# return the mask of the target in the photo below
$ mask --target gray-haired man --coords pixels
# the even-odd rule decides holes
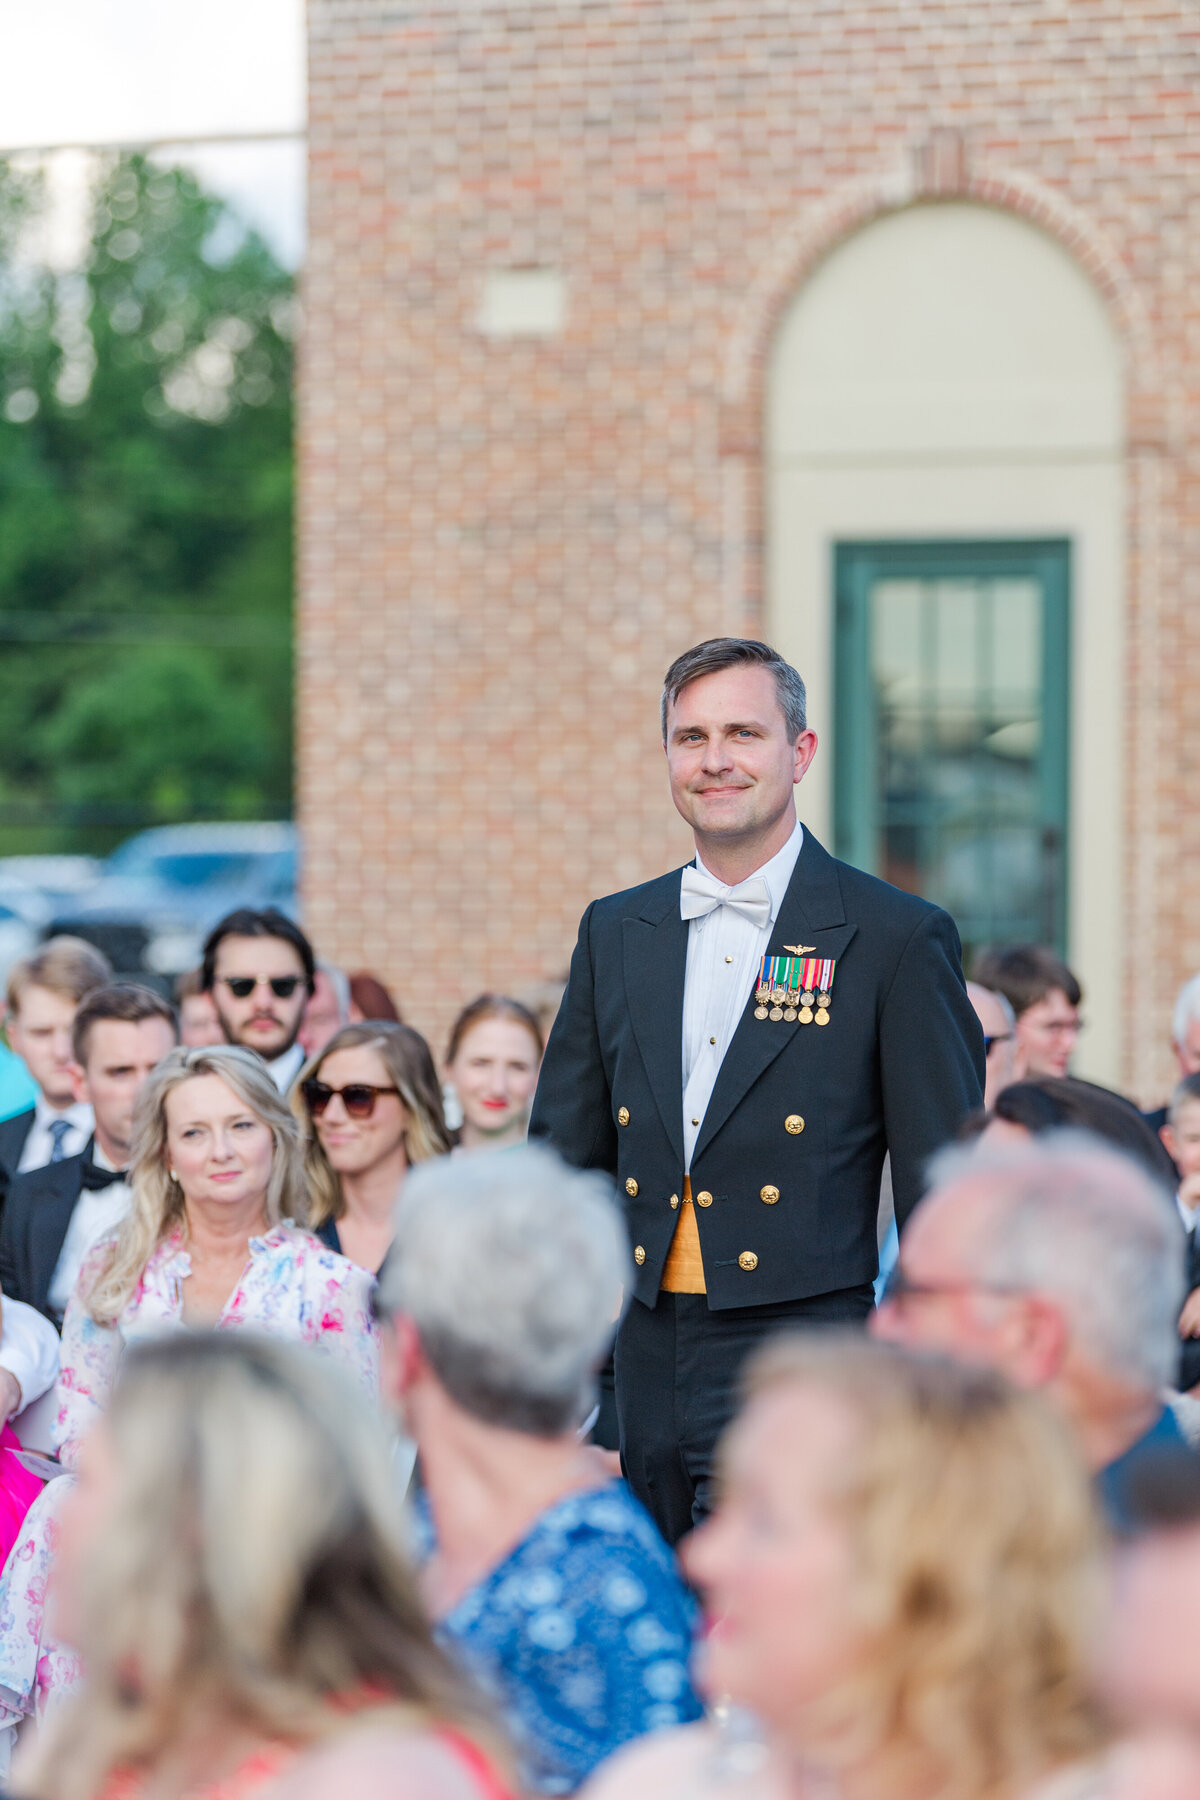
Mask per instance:
[[[1020,1386],[1045,1389],[1073,1426],[1112,1519],[1125,1523],[1132,1472],[1146,1451],[1183,1443],[1163,1393],[1174,1381],[1179,1351],[1176,1325],[1184,1292],[1184,1235],[1172,1196],[1133,1162],[1079,1133],[1041,1137],[1026,1149],[950,1151],[934,1165],[932,1190],[909,1221],[874,1327],[878,1335],[999,1369]]]

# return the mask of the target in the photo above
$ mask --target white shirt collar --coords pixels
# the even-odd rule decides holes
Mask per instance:
[[[1177,1207],[1186,1232],[1190,1234],[1194,1231],[1197,1223],[1198,1213],[1189,1208],[1182,1200],[1177,1191],[1176,1198]]]
[[[274,1082],[281,1094],[285,1094],[305,1062],[305,1056],[302,1046],[297,1042],[278,1057],[268,1062],[267,1066]]]
[[[792,832],[787,841],[771,859],[752,873],[763,878],[767,885],[771,903],[771,925],[775,923],[794,872],[803,843],[803,827],[797,817]],[[696,867],[715,880],[719,880],[703,863],[698,852],[695,857]]]
[[[90,1104],[77,1101],[65,1110],[53,1109],[39,1090],[35,1103],[35,1125],[46,1130],[55,1120],[63,1120],[86,1135],[91,1133],[93,1116]]]

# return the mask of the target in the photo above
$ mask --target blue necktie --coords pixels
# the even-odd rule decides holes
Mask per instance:
[[[64,1140],[71,1127],[70,1122],[64,1119],[57,1119],[50,1122],[48,1129],[53,1140],[53,1144],[50,1157],[50,1163],[58,1163],[65,1159]]]

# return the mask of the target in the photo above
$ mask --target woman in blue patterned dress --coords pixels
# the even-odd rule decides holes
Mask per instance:
[[[385,1386],[417,1444],[424,1491],[417,1512],[424,1596],[443,1642],[495,1701],[520,1755],[525,1786],[540,1795],[569,1794],[615,1748],[655,1728],[696,1719],[702,1711],[687,1673],[694,1611],[672,1556],[648,1515],[581,1438],[630,1270],[623,1226],[600,1177],[571,1171],[547,1150],[527,1147],[426,1164],[409,1176],[400,1202],[395,1243],[380,1278]]]

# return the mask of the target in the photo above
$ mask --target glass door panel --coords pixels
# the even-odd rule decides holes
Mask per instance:
[[[943,906],[956,918],[965,947],[996,941],[1036,940],[1065,950],[1069,552],[1067,543],[842,544],[837,550],[835,847],[847,859]]]

